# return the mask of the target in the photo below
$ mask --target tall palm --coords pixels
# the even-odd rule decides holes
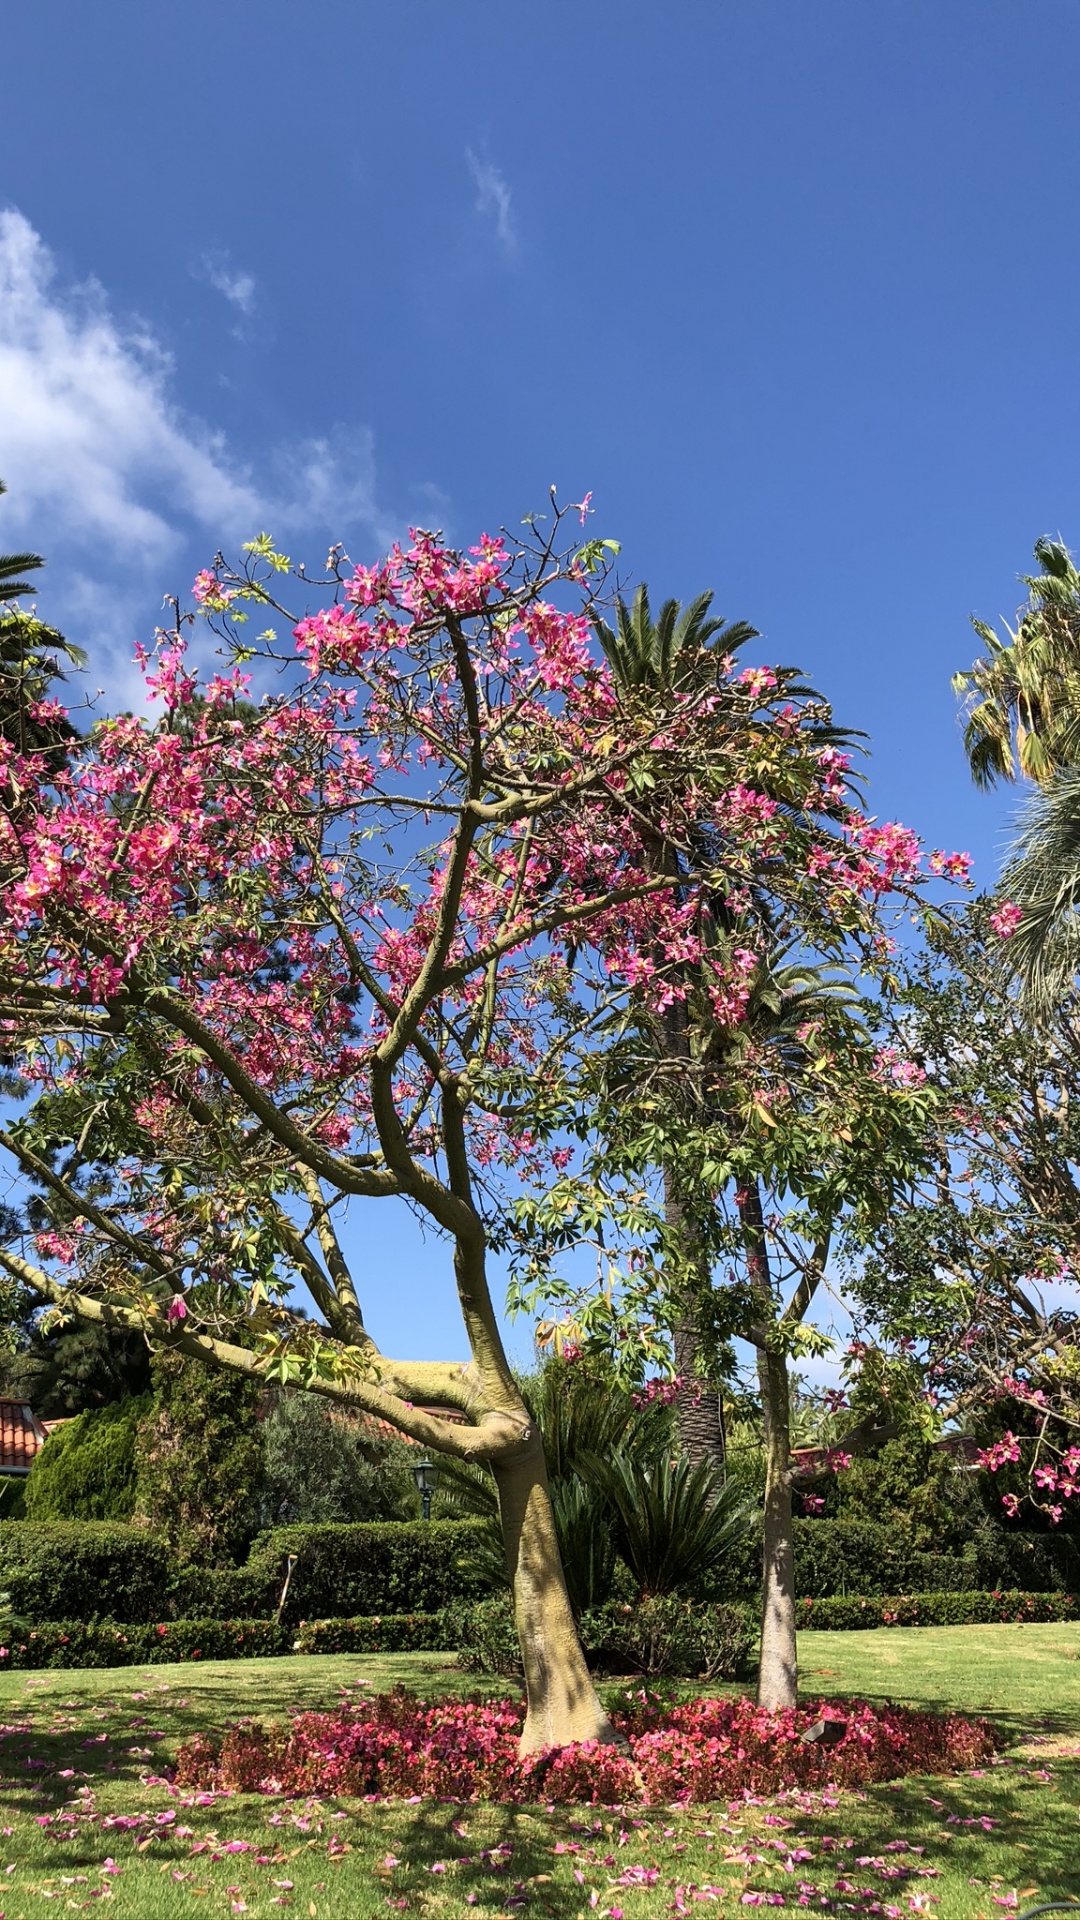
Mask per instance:
[[[75,737],[75,728],[63,717],[43,717],[37,711],[55,681],[64,679],[56,657],[61,653],[73,667],[85,666],[85,654],[59,633],[16,603],[35,591],[34,583],[23,576],[37,572],[46,562],[34,552],[0,553],[0,735],[21,751],[46,750],[57,764],[62,757],[62,743]],[[0,480],[0,496],[8,490]]]
[[[1015,629],[1006,626],[1003,639],[981,620],[972,622],[987,651],[969,670],[956,674],[951,684],[966,706],[964,743],[975,782],[984,789],[1019,775],[1042,784],[1080,758],[1080,576],[1067,549],[1059,543],[1040,538],[1034,550],[1041,571],[1022,580],[1028,591],[1028,603],[1020,611]]]
[[[1019,774],[1035,783],[1000,883],[1000,891],[1021,910],[1022,918],[1000,955],[1005,969],[1020,981],[1030,1008],[1039,1015],[1049,1012],[1062,997],[1080,965],[1080,574],[1064,545],[1043,539],[1034,548],[1041,572],[1025,578],[1029,601],[1004,641],[982,623],[974,623],[988,651],[968,673],[954,676],[954,689],[968,698],[965,744],[976,783],[984,787]]]
[[[616,602],[614,627],[599,619],[594,628],[617,685],[624,695],[638,698],[713,684],[723,675],[729,657],[758,635],[745,621],[729,624],[711,613],[713,592],[702,593],[685,608],[675,598],[665,601],[654,621],[647,585],[642,582],[629,606],[621,598]],[[711,1370],[696,1297],[706,1295],[711,1287],[711,1264],[699,1223],[700,1197],[684,1191],[671,1168],[663,1170],[666,1220],[695,1277],[691,1295],[674,1331],[675,1367],[685,1383],[678,1396],[677,1409],[681,1447],[690,1463],[709,1461],[722,1470],[725,1452],[721,1385]],[[652,1025],[656,1046],[667,1061],[690,1064],[691,1046],[686,1006],[674,1001]],[[676,868],[659,825],[646,838],[649,857],[659,871]]]
[[[1001,877],[1000,890],[1010,904],[1020,909],[1021,919],[1000,951],[1003,968],[1020,982],[1029,1008],[1038,1018],[1047,1016],[1064,1000],[1080,969],[1080,764],[1056,772],[1054,778],[1028,798],[1020,819],[1020,827]]]

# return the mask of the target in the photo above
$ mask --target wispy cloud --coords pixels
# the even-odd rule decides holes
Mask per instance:
[[[476,212],[493,221],[496,238],[507,255],[515,254],[519,245],[512,209],[512,192],[503,174],[490,160],[477,156],[471,148],[466,148],[466,159],[477,188]]]
[[[229,253],[219,250],[203,252],[199,259],[197,270],[198,277],[204,280],[245,316],[252,312],[255,304],[256,282],[254,274],[233,267]]]
[[[0,475],[11,489],[0,507],[0,544],[7,547],[23,542],[44,552],[50,563],[42,584],[43,611],[98,656],[98,673],[115,693],[124,682],[135,640],[145,640],[163,589],[184,589],[193,552],[201,565],[218,544],[232,545],[265,527],[290,544],[310,537],[313,565],[331,538],[357,543],[358,551],[398,530],[377,504],[373,444],[370,432],[338,428],[294,446],[273,449],[261,464],[267,480],[259,485],[219,433],[182,411],[175,401],[173,360],[147,328],[120,322],[98,283],[65,288],[49,248],[21,212],[0,210]]]

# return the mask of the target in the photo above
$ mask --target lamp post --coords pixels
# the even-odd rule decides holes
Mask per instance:
[[[422,1516],[425,1521],[429,1521],[431,1516],[431,1504],[432,1496],[437,1487],[439,1478],[439,1468],[426,1456],[412,1468],[413,1478],[422,1501]]]

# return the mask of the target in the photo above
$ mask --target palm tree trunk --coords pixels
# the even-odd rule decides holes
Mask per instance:
[[[793,1708],[797,1705],[798,1685],[790,1418],[790,1386],[786,1350],[768,1345],[763,1336],[758,1349],[758,1373],[763,1413],[766,1475],[765,1486],[758,1704],[770,1708]],[[737,1198],[751,1280],[760,1295],[768,1317],[762,1336],[768,1331],[773,1291],[760,1188],[754,1179]]]
[[[674,1239],[681,1244],[686,1263],[694,1277],[683,1311],[674,1329],[674,1354],[676,1370],[683,1383],[675,1401],[681,1451],[693,1466],[708,1459],[722,1478],[726,1468],[726,1449],[720,1388],[704,1362],[705,1344],[702,1335],[700,1306],[712,1289],[711,1261],[692,1208],[670,1165],[663,1169],[665,1221]],[[690,1063],[690,1050],[685,1006],[675,1001],[662,1016],[662,1045],[669,1060]]]

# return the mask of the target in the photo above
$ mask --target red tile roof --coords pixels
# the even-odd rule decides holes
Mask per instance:
[[[0,1399],[0,1472],[22,1474],[28,1472],[46,1437],[45,1431],[29,1404],[21,1401]]]

